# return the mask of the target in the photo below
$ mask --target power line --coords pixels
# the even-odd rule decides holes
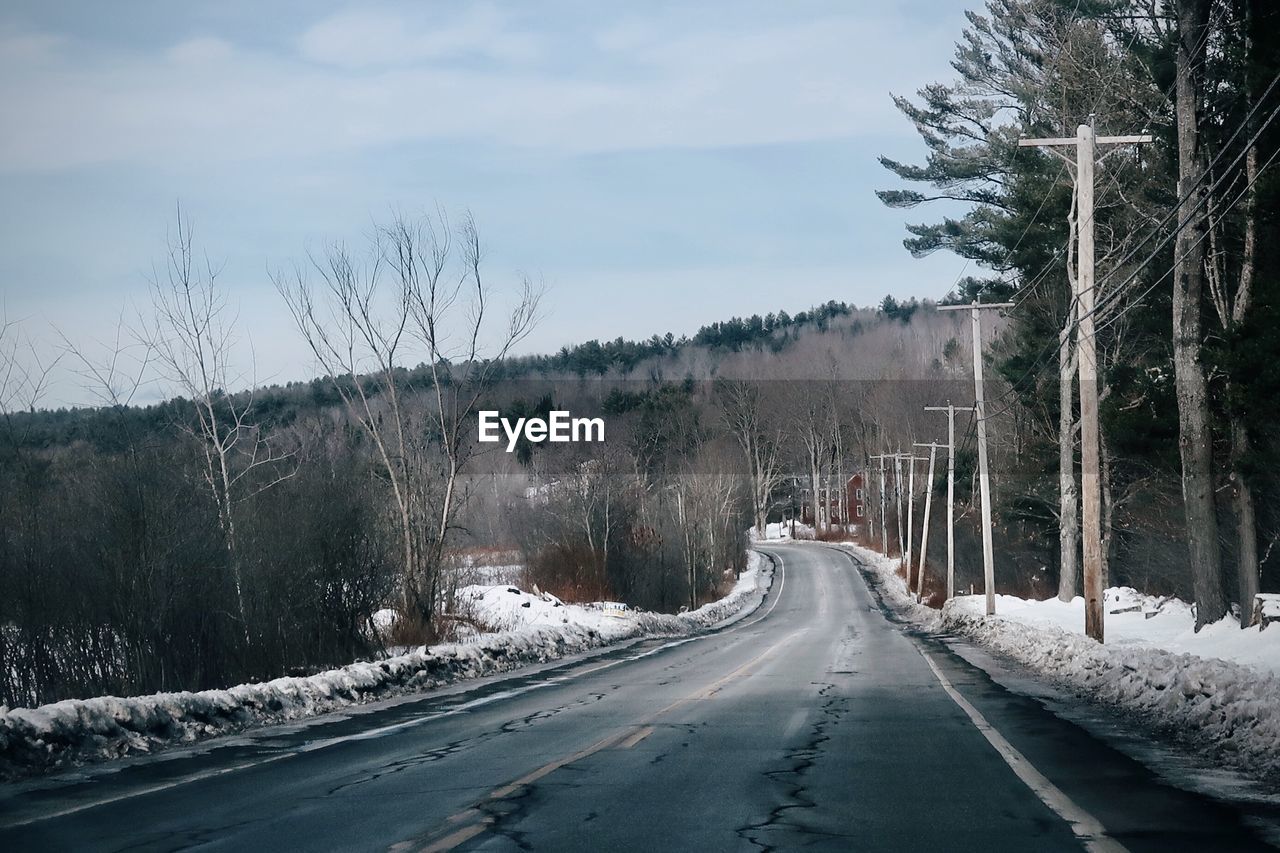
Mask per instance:
[[[1210,175],[1258,109],[1280,81],[1280,72],[1278,72],[1262,95],[1206,168],[1194,186],[1187,190],[1158,224],[1150,235],[1126,254],[1113,268],[1120,269],[1144,245],[1151,241],[1189,199],[1198,195],[1201,185]],[[1113,290],[1100,297],[1092,313],[1096,313],[1116,301],[1144,268],[1151,263],[1168,242],[1176,237],[1192,220],[1189,216],[1187,221],[1176,226],[1173,231],[1165,236],[1129,276]],[[1277,104],[1251,138],[1221,175],[1209,185],[1204,195],[1205,199],[1226,180],[1250,148],[1280,113],[1280,104]],[[1197,201],[1196,208],[1204,202]]]
[[[1116,264],[1116,269],[1120,268],[1145,245],[1150,242],[1178,211],[1181,207],[1210,175],[1255,114],[1280,81],[1280,73],[1276,74],[1261,97],[1257,100],[1244,118],[1204,171],[1191,191],[1178,201],[1155,227],[1150,235],[1135,246]],[[1152,262],[1167,243],[1175,237],[1187,223],[1182,223],[1171,233],[1165,236],[1157,246],[1121,284],[1101,297],[1088,316],[1093,316],[1114,304],[1148,264]],[[1267,117],[1262,125],[1222,174],[1208,187],[1208,193],[1212,192],[1232,175],[1232,171],[1248,150],[1280,113],[1279,103]],[[996,400],[1006,398],[1034,373],[1036,377],[1049,365],[1043,359],[1057,347],[1057,342],[1049,341],[1033,360],[1032,366]],[[1109,327],[1154,290],[1170,273],[1166,273],[1144,291],[1135,302],[1100,327],[1099,331]],[[1037,283],[1044,278],[1052,263],[1053,259],[1037,277]],[[1012,403],[1000,410],[999,414],[1006,412],[1012,407]],[[1118,172],[1113,175],[1113,182],[1118,180]],[[1238,202],[1239,196],[1228,208]]]
[[[1140,303],[1172,274],[1174,268],[1170,267],[1140,294],[1136,299],[1131,301],[1115,315],[1108,319],[1100,326],[1099,331],[1112,325]],[[1253,181],[1249,181],[1224,209],[1224,213],[1233,209],[1238,204],[1254,185],[1261,176],[1280,156],[1280,146],[1272,153],[1268,159],[1259,169]],[[1207,229],[1196,241],[1192,246],[1197,247],[1210,235]],[[1280,113],[1280,107],[1277,107],[1277,113]]]

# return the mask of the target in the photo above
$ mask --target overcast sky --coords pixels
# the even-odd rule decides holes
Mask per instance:
[[[0,12],[0,274],[4,312],[46,348],[54,325],[78,342],[110,336],[122,309],[145,302],[151,265],[160,261],[178,200],[194,222],[197,243],[218,263],[263,381],[308,378],[315,370],[266,274],[333,240],[359,241],[390,210],[473,210],[488,250],[489,276],[498,287],[527,272],[550,285],[545,318],[523,350],[541,352],[590,338],[693,332],[701,324],[733,315],[799,310],[831,298],[869,305],[885,295],[939,297],[953,285],[963,265],[951,254],[915,261],[902,249],[903,225],[937,213],[888,211],[872,192],[896,184],[874,158],[920,159],[924,148],[889,98],[953,76],[948,64],[970,0],[643,3],[582,0],[369,3],[134,0],[7,0]],[[45,405],[83,403],[86,394],[62,374]]]

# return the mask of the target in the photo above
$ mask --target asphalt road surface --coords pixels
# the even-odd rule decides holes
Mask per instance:
[[[850,556],[822,546],[769,547],[782,564],[770,593],[755,614],[722,631],[676,641],[653,641],[419,696],[301,726],[271,729],[190,749],[0,789],[0,850],[516,850],[754,850],[763,849],[982,851],[1130,850],[1148,851],[1265,849],[1235,808],[1167,786],[1135,762],[1028,698],[1007,691],[933,638],[916,636],[881,612]]]

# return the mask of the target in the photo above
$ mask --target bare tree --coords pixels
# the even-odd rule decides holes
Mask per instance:
[[[292,453],[280,449],[253,417],[256,388],[231,365],[236,341],[234,330],[235,318],[218,281],[219,271],[206,256],[197,259],[191,225],[179,207],[176,217],[176,232],[170,237],[164,270],[151,276],[152,316],[142,319],[139,335],[179,394],[191,402],[196,422],[179,424],[197,444],[202,456],[204,480],[214,500],[229,559],[239,619],[246,639],[248,635],[244,588],[236,530],[237,504],[293,475]],[[232,394],[231,387],[248,383],[248,391]]]
[[[458,503],[457,484],[473,447],[464,430],[496,371],[513,348],[530,333],[536,323],[543,288],[522,276],[516,301],[503,319],[505,323],[494,342],[485,341],[491,297],[482,274],[483,247],[473,215],[466,213],[458,229],[462,270],[456,279],[445,278],[450,247],[448,222],[439,214],[439,229],[427,217],[416,224],[399,217],[382,233],[402,292],[406,295],[416,337],[426,350],[435,420],[445,461],[443,490],[435,515],[435,533],[427,556],[431,596],[434,600],[443,550]]]
[[[815,532],[820,536],[824,531],[829,505],[821,499],[822,489],[825,474],[829,472],[829,459],[835,446],[832,426],[836,421],[828,393],[816,393],[812,383],[798,383],[790,386],[795,396],[792,402],[794,428],[804,452],[806,469],[809,476]]]
[[[472,450],[466,427],[502,359],[531,331],[536,321],[542,290],[523,278],[517,299],[496,337],[491,337],[491,295],[482,276],[482,245],[473,218],[468,214],[455,235],[443,213],[415,220],[399,217],[375,231],[367,255],[362,259],[336,243],[321,258],[311,257],[309,268],[320,276],[321,306],[304,267],[272,277],[310,348],[350,414],[371,438],[381,470],[390,487],[401,541],[401,610],[403,616],[426,627],[434,616],[444,550],[459,503],[459,482]],[[423,388],[410,384],[404,365],[411,354],[421,358],[427,375]]]
[[[748,479],[755,528],[760,536],[764,535],[773,492],[782,479],[781,461],[782,439],[780,431],[769,423],[767,412],[768,403],[762,399],[759,383],[739,380],[717,380],[716,387],[723,421],[738,444],[747,463]]]
[[[73,342],[59,329],[55,330],[62,343],[62,351],[76,362],[75,371],[83,383],[82,387],[102,405],[114,409],[121,409],[130,405],[148,377],[148,370],[156,354],[148,339],[132,333],[122,315],[118,320],[113,338],[109,343],[100,342],[98,355],[89,352],[83,347]]]
[[[21,410],[34,411],[47,393],[52,372],[61,358],[60,356],[46,362],[37,351],[35,345],[24,333],[18,321],[8,318],[0,305],[0,415],[11,434],[15,431],[13,415]]]

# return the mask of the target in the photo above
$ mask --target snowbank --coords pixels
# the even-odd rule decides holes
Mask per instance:
[[[1192,606],[1178,599],[1148,596],[1128,586],[1105,590],[1105,626],[1107,647],[1147,648],[1225,660],[1251,667],[1267,674],[1280,674],[1280,630],[1263,630],[1258,626],[1242,630],[1237,619],[1231,616],[1195,632],[1195,616]],[[999,595],[995,610],[1001,617],[1037,627],[1051,627],[1083,636],[1084,600],[1080,596],[1068,604],[1055,598],[1042,601]],[[982,596],[958,597],[950,606],[958,612],[979,616],[986,611]]]
[[[762,538],[754,526],[748,529],[748,536],[751,542],[766,541],[791,540],[794,528],[794,540],[811,540],[815,538],[815,528],[797,521],[794,525],[790,522],[774,522],[766,523],[765,534]]]
[[[490,614],[507,613],[509,629],[500,633],[482,634],[466,642],[436,646],[378,661],[357,663],[307,677],[292,677],[220,690],[168,693],[128,698],[106,697],[64,701],[30,709],[0,709],[0,777],[12,778],[68,764],[107,759],[235,732],[250,726],[309,717],[356,704],[427,690],[453,681],[498,673],[531,663],[544,662],[630,638],[691,635],[753,610],[772,583],[772,562],[751,551],[748,566],[729,595],[691,612],[675,615],[633,611],[611,612],[561,604],[522,592],[508,593],[506,587],[467,587],[468,595],[483,601],[490,594],[481,590],[499,590],[511,600],[494,597]]]
[[[970,596],[949,601],[941,612],[916,604],[896,570],[898,564],[862,547],[847,545],[873,571],[883,601],[920,626],[958,634],[1017,661],[1086,698],[1121,710],[1205,752],[1215,760],[1269,780],[1280,779],[1280,685],[1271,630],[1260,634],[1253,628],[1252,640],[1225,636],[1229,630],[1248,638],[1251,634],[1225,622],[1201,630],[1202,637],[1186,636],[1191,612],[1183,602],[1153,599],[1126,588],[1108,590],[1107,611],[1139,607],[1129,612],[1107,614],[1107,645],[1100,644],[1082,635],[1083,603],[1031,602],[1000,595],[995,616],[986,616],[982,597]],[[1233,654],[1238,660],[1187,653],[1192,648],[1206,655]],[[1157,612],[1149,621],[1144,613]]]

